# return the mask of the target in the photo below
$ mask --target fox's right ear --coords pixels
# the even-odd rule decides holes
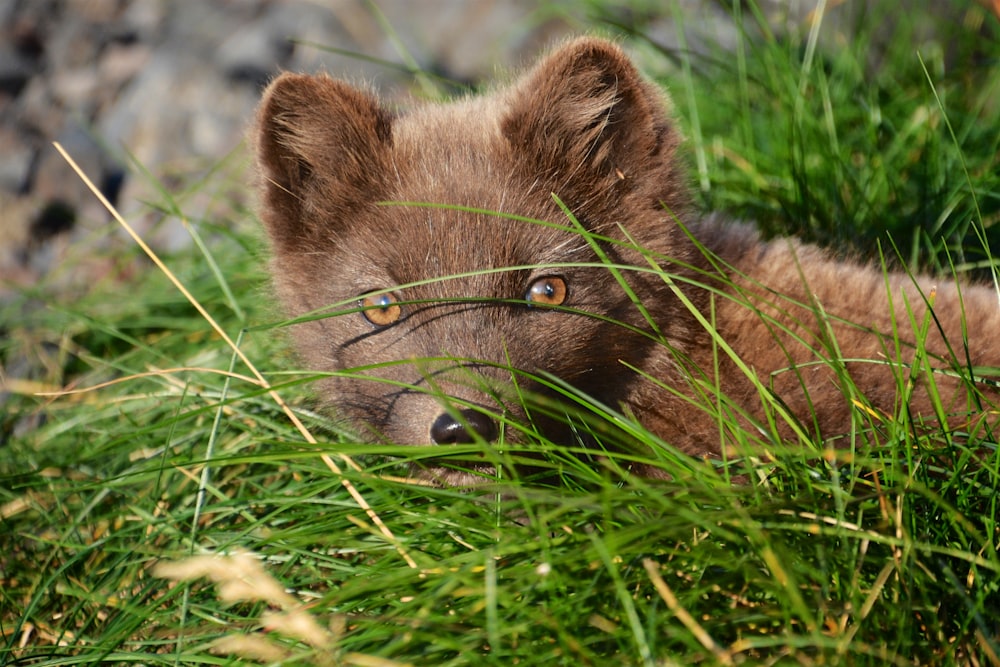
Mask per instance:
[[[358,207],[377,200],[384,187],[392,138],[391,116],[372,95],[324,75],[314,76],[285,73],[275,79],[266,89],[258,111],[252,137],[256,150],[262,218],[273,243],[280,246],[310,247],[320,239],[336,233],[336,225],[347,222]]]

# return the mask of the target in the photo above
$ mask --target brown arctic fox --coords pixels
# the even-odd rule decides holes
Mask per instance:
[[[555,416],[552,378],[638,420],[651,432],[690,455],[717,455],[734,439],[734,428],[749,428],[761,442],[812,440],[834,447],[898,414],[907,414],[912,428],[944,423],[968,433],[996,425],[996,381],[972,377],[1000,364],[1000,301],[994,289],[893,273],[832,259],[818,249],[788,240],[762,241],[751,228],[696,215],[677,153],[681,142],[663,92],[645,80],[616,44],[584,37],[558,48],[512,85],[492,94],[393,113],[366,91],[324,76],[282,74],[266,89],[254,129],[263,220],[273,248],[273,273],[278,299],[290,317],[312,316],[290,326],[300,354],[310,369],[333,372],[320,383],[320,396],[338,416],[376,439],[397,443],[454,445],[526,441],[515,425],[529,422],[548,437],[570,443],[577,431]],[[492,466],[470,465],[465,473],[431,463],[425,473],[447,483],[468,483]],[[521,399],[531,391],[549,399],[537,413]]]

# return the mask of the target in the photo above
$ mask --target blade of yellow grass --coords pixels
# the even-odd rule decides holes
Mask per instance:
[[[34,396],[53,397],[65,397],[88,393],[129,381],[146,377],[161,377],[168,379],[180,372],[189,372],[215,374],[256,385],[266,387],[266,383],[262,385],[259,380],[242,374],[232,373],[222,370],[204,367],[175,367],[177,368],[158,369],[142,373],[135,373],[126,377],[118,378],[81,388],[73,389],[56,389],[48,387],[31,392]],[[26,389],[22,388],[21,393],[25,393]],[[43,386],[39,383],[33,383],[34,385]],[[26,384],[25,388],[33,385]]]
[[[316,440],[277,392],[272,389],[267,381],[245,354],[192,294],[187,289],[151,248],[105,197],[62,146],[57,141],[53,145],[78,176],[107,210],[159,269],[195,308],[203,318],[227,344],[252,373],[261,387],[269,388],[268,394],[287,416],[293,425],[310,444],[318,444]],[[411,568],[417,568],[417,564],[395,537],[388,527],[371,507],[353,484],[347,479],[341,479],[342,484],[358,505],[368,516]],[[324,453],[320,457],[335,475],[342,476],[342,469],[330,456]],[[340,459],[347,465],[360,472],[360,467],[347,455],[339,454]]]
[[[659,564],[648,558],[643,560],[643,565],[655,588],[670,610],[674,612],[678,619],[694,636],[703,647],[712,653],[718,662],[723,665],[733,665],[735,662],[731,653],[719,646],[711,636],[685,608],[681,606],[678,599],[659,572]]]

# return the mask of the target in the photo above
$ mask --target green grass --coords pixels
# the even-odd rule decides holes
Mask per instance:
[[[997,156],[1000,144],[996,123],[1000,109],[1000,81],[996,78],[997,38],[996,19],[970,3],[964,16],[965,26],[938,19],[939,40],[924,37],[929,16],[900,17],[898,5],[871,2],[852,25],[831,27],[829,17],[799,42],[777,39],[739,40],[735,53],[713,53],[706,56],[670,53],[690,75],[682,81],[666,77],[688,126],[707,207],[756,221],[769,234],[794,233],[812,241],[871,254],[876,242],[891,237],[907,263],[946,272],[954,262],[966,270],[990,265],[978,236],[984,231],[994,245],[1000,239]],[[745,21],[767,35],[770,29],[751,8],[744,10]],[[834,16],[847,10],[830,7]]]
[[[290,407],[283,408],[191,303],[131,245],[107,252],[108,277],[71,294],[39,284],[0,310],[0,352],[5,386],[0,434],[0,664],[232,664],[240,652],[263,651],[280,664],[375,665],[1000,664],[999,458],[995,444],[940,431],[916,437],[904,413],[858,419],[854,458],[831,454],[807,435],[774,452],[772,462],[739,457],[727,467],[683,456],[607,406],[580,401],[580,421],[598,432],[622,430],[641,446],[599,456],[541,440],[546,478],[532,482],[511,475],[473,494],[407,482],[404,461],[434,455],[433,448],[358,445],[310,406],[311,373],[298,372],[264,296],[263,249],[249,215],[233,201],[227,214],[188,221],[198,244],[163,261]],[[673,93],[692,150],[692,172],[706,206],[758,221],[769,233],[792,232],[831,245],[895,258],[893,243],[905,264],[990,276],[1000,200],[1000,69],[997,19],[971,3],[966,27],[942,25],[939,44],[916,53],[909,15],[871,16],[836,50],[778,38],[739,42],[735,55],[658,51],[642,38],[644,13],[628,12],[631,43]],[[233,182],[224,169],[181,193],[162,190],[153,208],[181,218],[190,193],[229,193]],[[742,432],[743,452],[757,452],[784,418],[776,401],[763,432]],[[669,472],[673,481],[652,481],[620,474],[635,459]],[[737,429],[733,406],[705,385],[706,408]],[[581,3],[602,18],[623,16],[594,3]],[[79,257],[60,268],[67,275],[94,257]],[[204,554],[232,554],[230,561],[186,559]],[[751,482],[732,484],[728,472],[747,472]],[[501,464],[518,461],[519,451],[496,454]]]

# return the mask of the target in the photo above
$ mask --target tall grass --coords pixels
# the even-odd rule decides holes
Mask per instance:
[[[197,242],[186,252],[162,258],[164,269],[133,271],[127,283],[111,277],[69,301],[39,285],[2,307],[0,355],[5,370],[0,462],[0,664],[230,664],[242,658],[273,664],[369,665],[552,664],[1000,664],[999,456],[989,434],[914,433],[903,405],[897,414],[866,413],[864,396],[844,395],[859,406],[853,456],[829,451],[803,427],[796,443],[777,446],[788,422],[778,401],[770,404],[771,421],[749,430],[736,405],[703,383],[703,404],[740,445],[725,462],[691,459],[659,441],[615,407],[595,404],[553,378],[542,378],[572,406],[581,431],[618,447],[600,452],[534,438],[531,452],[467,448],[494,458],[507,473],[473,492],[429,486],[409,478],[407,465],[441,453],[436,448],[359,444],[327,415],[315,413],[309,393],[317,374],[299,370],[283,344],[281,318],[263,304],[262,250],[255,232],[206,220],[185,220]],[[1000,191],[996,166],[1000,120],[997,21],[972,5],[985,27],[942,27],[938,51],[914,53],[907,17],[869,17],[844,44],[773,36],[740,39],[735,55],[696,56],[688,51],[647,56],[677,100],[693,150],[692,167],[706,205],[760,221],[764,228],[869,252],[877,239],[892,263],[892,238],[905,264],[989,273]],[[185,201],[164,188],[154,206],[166,216],[184,217]],[[516,465],[529,453],[546,474],[522,479]],[[627,475],[634,462],[666,472],[667,481]],[[744,10],[750,34],[770,31],[753,7]],[[119,267],[142,265],[133,247],[108,260]],[[701,314],[721,356],[728,347]],[[834,343],[824,354],[834,366],[841,355]],[[641,23],[628,42],[642,47]]]

